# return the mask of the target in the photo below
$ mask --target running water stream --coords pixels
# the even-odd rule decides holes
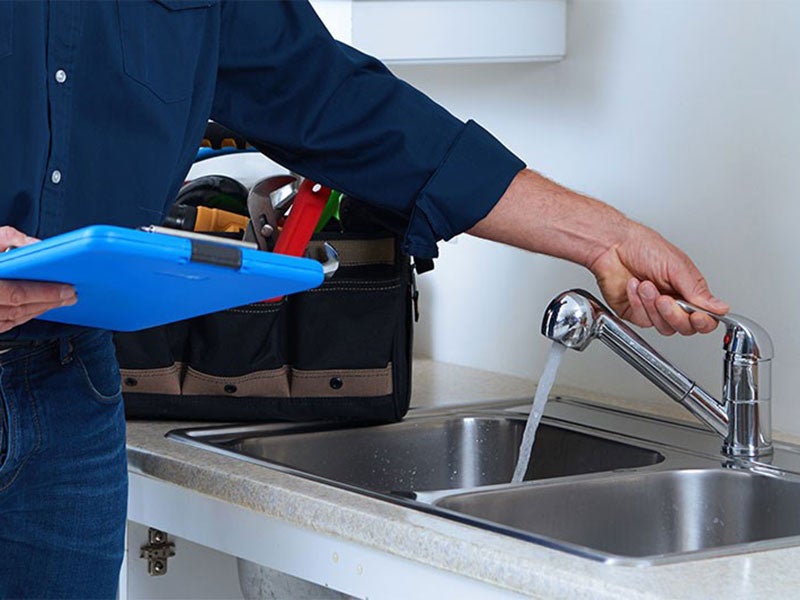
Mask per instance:
[[[557,342],[553,342],[541,377],[538,383],[532,406],[520,445],[519,455],[512,479],[514,483],[521,482],[528,468],[536,433],[550,392],[553,386],[564,353],[567,347]]]

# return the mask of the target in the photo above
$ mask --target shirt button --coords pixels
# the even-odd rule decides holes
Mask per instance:
[[[65,71],[61,69],[60,69],[56,71],[55,76],[55,80],[59,83],[63,83],[67,80],[67,75]]]
[[[52,183],[57,184],[59,184],[62,178],[62,173],[58,170],[54,170],[51,174],[51,179]]]

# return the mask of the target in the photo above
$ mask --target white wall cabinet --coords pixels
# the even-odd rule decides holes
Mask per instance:
[[[334,37],[388,63],[505,62],[558,60],[564,57],[566,45],[566,0],[310,0],[313,6]]]

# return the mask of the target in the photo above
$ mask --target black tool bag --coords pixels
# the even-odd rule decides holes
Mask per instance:
[[[131,418],[232,421],[346,419],[392,421],[401,419],[409,407],[413,325],[416,297],[413,268],[408,257],[400,253],[397,235],[373,227],[371,233],[317,233],[310,250],[319,249],[325,240],[339,252],[340,268],[318,288],[270,302],[256,303],[155,328],[115,336],[118,360],[121,365],[126,413]]]

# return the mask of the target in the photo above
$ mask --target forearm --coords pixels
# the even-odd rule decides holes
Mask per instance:
[[[525,169],[519,173],[490,213],[467,232],[473,235],[524,249],[565,259],[589,268],[602,254],[622,241],[620,237],[633,223],[613,207],[565,188],[529,169]]]

